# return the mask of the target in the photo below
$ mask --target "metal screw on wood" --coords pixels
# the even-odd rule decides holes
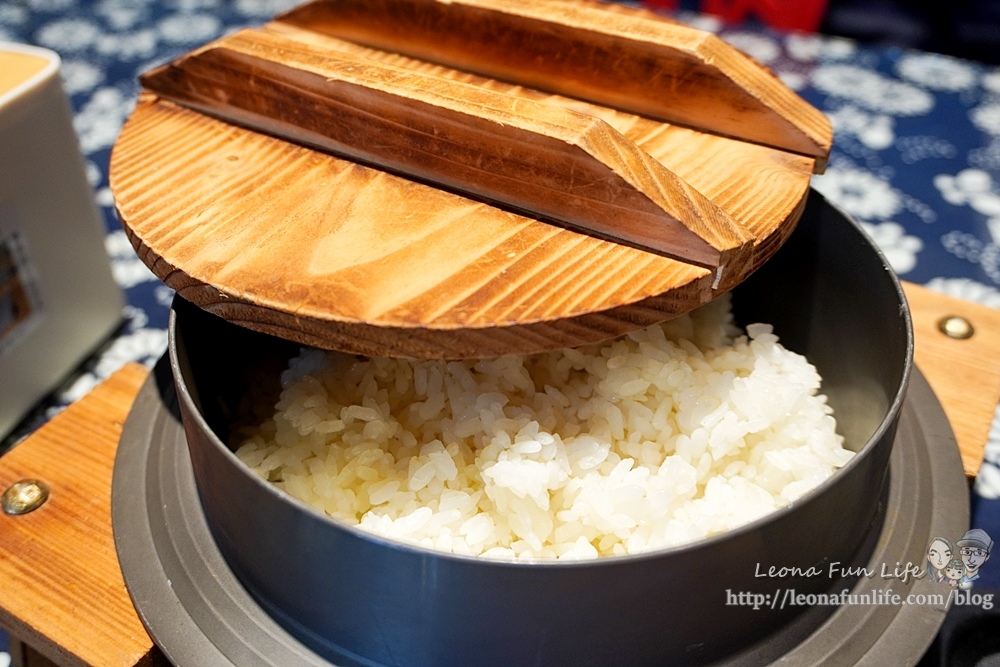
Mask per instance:
[[[966,318],[956,315],[949,315],[941,318],[938,322],[938,329],[943,333],[950,338],[960,340],[971,338],[974,334],[974,327]]]
[[[33,511],[45,503],[49,496],[49,489],[43,482],[33,479],[24,479],[13,484],[4,491],[1,502],[4,513],[11,515],[21,515]]]

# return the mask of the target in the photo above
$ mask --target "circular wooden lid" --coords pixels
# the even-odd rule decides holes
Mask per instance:
[[[483,357],[532,352],[599,341],[684,313],[728,290],[770,257],[792,230],[803,209],[811,175],[824,158],[645,117],[633,111],[526,88],[335,41],[317,31],[333,29],[313,16],[293,13],[262,29],[240,33],[197,51],[144,78],[147,88],[114,147],[111,163],[112,187],[122,222],[139,255],[161,279],[183,297],[235,323],[302,343],[363,354],[431,358]],[[384,110],[388,130],[350,129],[366,153],[350,160],[331,153],[351,153],[323,143],[340,116],[310,126],[299,103],[290,113],[275,102],[265,109],[253,107],[259,99],[288,100],[290,92],[331,85],[329,70],[308,70],[314,60],[331,47],[364,51],[365,64],[381,57],[378,67],[404,67],[485,90],[530,111],[525,145],[546,145],[548,128],[531,125],[540,105],[567,113],[571,123],[584,113],[610,127],[619,143],[653,164],[638,178],[609,159],[615,183],[668,191],[663,210],[700,234],[719,258],[666,246],[649,249],[642,235],[615,240],[615,216],[605,228],[560,219],[558,196],[508,201],[432,174],[413,172],[392,153],[378,169],[378,146],[393,127],[414,125],[391,119],[399,104],[386,98],[354,99],[344,115]],[[606,167],[589,155],[542,152],[539,161],[581,170]],[[705,231],[704,217],[715,215],[736,233]],[[451,109],[435,109],[427,122],[452,127]],[[463,0],[446,5],[482,9],[501,0]],[[515,122],[487,124],[487,132],[521,132]],[[478,160],[477,147],[465,147],[455,160]],[[426,4],[428,0],[380,0],[379,4]],[[304,7],[313,11],[345,3],[314,2]],[[646,172],[669,176],[647,187]],[[491,149],[503,150],[505,135],[501,133]],[[524,213],[529,206],[547,211],[543,216]],[[562,0],[546,0],[538,6],[563,6]],[[600,8],[616,17],[634,15]],[[250,90],[242,102],[236,92]]]

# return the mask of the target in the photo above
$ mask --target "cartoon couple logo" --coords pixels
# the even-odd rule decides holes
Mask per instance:
[[[947,582],[950,587],[965,590],[971,589],[974,583],[979,577],[979,570],[989,558],[994,542],[983,529],[971,529],[957,542],[958,554],[954,553],[951,542],[945,538],[937,537],[930,542],[927,552],[927,573],[929,580],[937,582]]]

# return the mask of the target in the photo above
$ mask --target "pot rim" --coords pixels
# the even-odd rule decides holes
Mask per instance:
[[[378,535],[348,524],[309,505],[262,478],[247,467],[210,427],[192,393],[181,365],[178,349],[179,340],[176,307],[171,308],[168,330],[170,366],[178,385],[178,397],[186,403],[200,430],[208,435],[210,442],[245,476],[249,476],[277,501],[289,502],[298,510],[308,512],[335,530],[386,548],[426,557],[431,556],[463,563],[495,568],[516,568],[596,569],[619,566],[624,563],[655,560],[678,553],[710,549],[734,537],[758,531],[770,524],[781,520],[805,504],[820,501],[827,490],[857,466],[878,445],[889,430],[895,426],[905,397],[913,365],[914,340],[911,313],[900,282],[884,254],[849,214],[823,198],[839,214],[862,236],[876,253],[885,268],[897,297],[906,340],[903,370],[893,397],[877,428],[851,459],[822,482],[794,501],[738,527],[688,542],[632,554],[599,556],[595,559],[558,560],[554,559],[513,560],[452,553]],[[813,189],[812,196],[822,196]]]

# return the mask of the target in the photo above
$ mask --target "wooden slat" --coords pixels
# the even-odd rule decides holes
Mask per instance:
[[[904,282],[904,288],[913,318],[915,341],[915,362],[924,374],[941,403],[954,431],[967,475],[974,478],[982,464],[985,445],[1000,397],[1000,310],[937,293],[916,284]],[[973,337],[963,340],[950,338],[939,330],[938,323],[942,318],[955,315],[965,317],[974,327]]]
[[[575,0],[341,0],[314,0],[278,17],[279,21],[383,49],[674,123],[768,145],[815,157],[818,172],[825,166],[833,133],[828,119],[788,89],[776,76],[715,36],[641,11],[608,10],[605,4]]]
[[[148,370],[132,363],[0,458],[0,490],[26,477],[42,480],[50,487],[50,497],[43,506],[27,514],[12,517],[0,512],[0,624],[50,661],[63,666],[122,667],[136,665],[149,667],[167,665],[144,629],[129,599],[117,561],[111,526],[110,504],[113,461],[124,420]]]
[[[248,29],[223,38],[142,77],[143,86],[160,96],[242,125],[508,207],[715,270],[721,280],[730,273],[739,281],[748,264],[751,245],[747,234],[714,204],[597,116],[337,51],[290,33]]]

